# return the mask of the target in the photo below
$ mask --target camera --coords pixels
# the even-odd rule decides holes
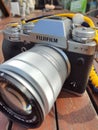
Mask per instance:
[[[78,95],[82,95],[85,91],[89,75],[90,70],[93,62],[95,51],[96,46],[96,42],[93,40],[95,36],[95,30],[89,27],[86,27],[81,24],[79,26],[75,26],[71,18],[63,17],[50,17],[41,19],[34,23],[32,22],[28,22],[24,24],[11,24],[3,31],[4,37],[2,46],[2,50],[4,58],[4,62],[0,66],[0,110],[12,120],[17,122],[28,128],[35,128],[39,127],[42,123],[45,117],[50,111],[60,92],[65,90]]]

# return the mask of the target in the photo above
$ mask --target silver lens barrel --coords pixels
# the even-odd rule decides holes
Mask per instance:
[[[70,72],[70,64],[65,53],[62,53],[62,50],[58,49],[57,50],[51,47],[47,46],[41,46],[37,45],[29,50],[29,51],[24,52],[15,57],[4,63],[0,66],[0,71],[5,72],[10,76],[12,77],[23,84],[28,91],[33,95],[39,104],[42,110],[44,115],[48,114],[48,113],[52,107],[57,97],[60,92],[64,82],[66,79],[68,75],[68,72]],[[32,85],[29,85],[30,84]]]

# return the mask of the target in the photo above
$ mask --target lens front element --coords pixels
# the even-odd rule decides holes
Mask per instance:
[[[1,85],[0,89],[2,96],[8,106],[10,106],[12,109],[20,114],[27,115],[31,113],[31,109],[32,109],[31,105],[27,102],[26,98],[23,98],[22,94],[15,90],[13,85],[9,83],[5,82],[0,82],[0,87]]]

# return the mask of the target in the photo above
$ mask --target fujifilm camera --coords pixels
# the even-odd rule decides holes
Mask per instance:
[[[41,19],[34,23],[32,22],[28,22],[24,24],[12,24],[7,27],[4,31],[4,38],[2,48],[3,55],[5,61],[0,66],[0,110],[12,120],[17,122],[28,128],[35,128],[39,127],[42,123],[45,117],[50,111],[60,92],[66,90],[74,94],[81,95],[83,94],[86,88],[88,80],[90,70],[93,62],[95,51],[96,46],[96,42],[93,40],[95,36],[95,32],[92,28],[83,26],[83,23],[77,26],[73,24],[73,20],[66,17],[52,17],[46,18]]]

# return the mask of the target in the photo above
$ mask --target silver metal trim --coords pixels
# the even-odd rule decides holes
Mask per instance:
[[[85,44],[77,42],[70,40],[68,40],[68,47],[67,51],[81,54],[90,55],[94,55],[95,54],[96,46],[96,42],[94,41],[90,42]]]

